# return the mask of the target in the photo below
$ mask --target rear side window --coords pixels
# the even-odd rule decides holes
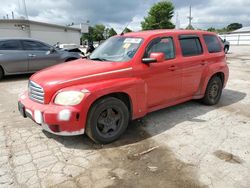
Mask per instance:
[[[49,46],[47,46],[39,42],[35,41],[30,41],[26,40],[28,41],[22,41],[23,45],[25,50],[38,51],[49,51],[50,47],[49,49]]]
[[[217,37],[213,35],[204,35],[204,39],[209,52],[210,53],[217,53],[222,51],[222,47]]]
[[[0,41],[0,50],[22,50],[22,48],[20,42],[17,40],[7,40],[5,41]]]
[[[199,55],[203,53],[203,50],[199,39],[198,36],[190,36],[186,35],[188,36],[181,35],[179,39],[182,51],[182,55],[186,57],[191,56],[195,56]]]
[[[146,52],[144,56],[144,57],[148,58],[149,57],[151,53],[157,52],[161,52],[165,54],[166,59],[174,59],[175,57],[175,50],[173,40],[171,37],[165,37],[163,38],[159,38],[152,40],[147,48]]]

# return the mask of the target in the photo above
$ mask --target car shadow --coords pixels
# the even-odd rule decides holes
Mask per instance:
[[[216,109],[225,107],[238,102],[242,100],[246,97],[246,93],[228,89],[224,89],[220,102],[214,106],[207,106],[200,103],[196,101],[191,101],[181,104],[153,112],[140,119],[132,121],[129,125],[127,130],[120,139],[110,144],[102,146],[93,142],[85,135],[69,137],[64,137],[53,135],[44,131],[44,134],[48,137],[54,139],[59,142],[63,144],[66,148],[83,149],[93,149],[110,148],[122,146],[131,144],[139,142],[146,139],[162,133],[170,129],[183,122],[187,121],[194,122],[198,122],[202,123],[207,121],[198,118],[198,117]]]
[[[18,81],[27,80],[33,75],[31,74],[22,74],[18,75],[12,75],[4,76],[4,77],[1,81],[0,79],[0,84],[1,82],[3,83],[14,82]]]

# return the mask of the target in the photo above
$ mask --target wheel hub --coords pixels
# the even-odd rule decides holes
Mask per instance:
[[[98,130],[99,130],[101,134],[106,135],[110,135],[115,134],[119,127],[121,116],[119,112],[112,108],[107,108],[109,109],[104,110],[100,115],[98,119]]]

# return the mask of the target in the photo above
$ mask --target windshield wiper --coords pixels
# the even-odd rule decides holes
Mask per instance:
[[[90,60],[103,61],[107,61],[107,59],[103,58],[89,58]]]

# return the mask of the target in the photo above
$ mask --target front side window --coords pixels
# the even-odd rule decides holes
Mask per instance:
[[[28,41],[22,41],[23,45],[25,50],[38,51],[49,51],[50,49],[50,47],[39,42],[34,41],[30,41],[26,40]]]
[[[203,52],[203,51],[199,38],[196,36],[181,36],[179,40],[180,42],[182,53],[182,54],[184,57],[193,56],[201,55]]]
[[[208,50],[210,54],[211,53],[217,53],[222,51],[222,47],[217,37],[213,35],[204,35],[204,39]]]
[[[18,40],[8,40],[4,41],[0,41],[0,50],[22,50],[20,43]]]
[[[110,38],[101,45],[91,54],[89,58],[92,60],[105,61],[121,62],[125,62],[131,60],[134,56],[138,49],[142,43],[143,39],[139,38],[129,37],[119,36],[114,37]]]
[[[147,48],[146,52],[144,56],[146,58],[150,57],[150,54],[156,52],[160,52],[165,54],[166,59],[171,59],[175,58],[175,53],[173,39],[170,37],[166,37],[162,38],[159,38],[155,39],[152,41],[151,42]]]

